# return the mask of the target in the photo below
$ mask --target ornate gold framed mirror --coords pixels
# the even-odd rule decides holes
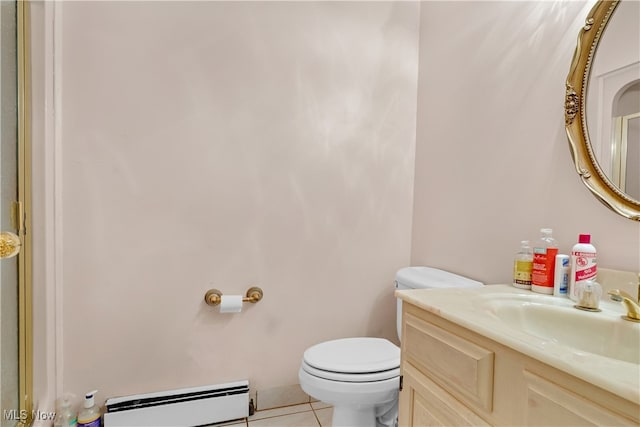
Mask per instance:
[[[638,8],[638,2],[629,0],[598,1],[591,10],[578,36],[577,44],[566,83],[565,104],[565,125],[571,151],[576,170],[585,185],[604,204],[617,213],[633,220],[640,221],[640,193],[630,189],[640,187],[640,156],[636,155],[639,141],[630,139],[620,143],[620,130],[614,131],[617,107],[611,104],[612,100],[620,98],[624,91],[633,90],[640,78],[640,58],[630,57],[628,50],[637,57],[639,50],[633,44],[640,33],[636,12],[620,12],[621,5]],[[629,34],[631,42],[621,41],[620,34]],[[611,51],[599,51],[606,44],[615,46]],[[636,89],[628,99],[639,99]],[[634,28],[622,27],[628,21],[634,23]],[[602,43],[607,28],[607,43]],[[627,155],[627,147],[631,147],[632,154]],[[620,166],[621,158],[625,159],[625,165]],[[622,146],[625,150],[624,155],[619,154]],[[601,65],[605,62],[611,62],[605,67]],[[596,52],[600,53],[596,62]],[[621,178],[621,170],[626,175]]]

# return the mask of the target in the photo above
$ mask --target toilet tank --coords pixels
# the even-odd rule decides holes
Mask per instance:
[[[407,267],[401,269],[396,273],[395,288],[399,290],[408,289],[427,289],[450,288],[471,288],[484,286],[484,284],[478,281],[446,271],[434,268],[421,266]],[[397,297],[397,328],[398,338],[401,339],[402,327],[402,300]]]

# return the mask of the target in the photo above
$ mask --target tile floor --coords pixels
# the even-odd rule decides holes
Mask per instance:
[[[259,411],[254,414],[246,419],[247,420],[224,425],[230,427],[327,427],[331,426],[333,410],[331,406],[321,402],[313,402]]]

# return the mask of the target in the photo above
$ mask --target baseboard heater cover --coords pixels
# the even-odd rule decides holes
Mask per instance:
[[[194,427],[241,419],[249,416],[249,384],[247,380],[207,386],[128,396],[107,399],[104,417],[104,427]]]

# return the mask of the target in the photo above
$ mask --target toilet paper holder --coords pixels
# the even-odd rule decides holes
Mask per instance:
[[[204,299],[206,303],[211,306],[216,306],[220,304],[222,299],[222,292],[217,289],[209,289],[205,294]],[[246,295],[242,300],[244,302],[256,303],[263,298],[263,290],[259,287],[252,287],[247,290]]]

